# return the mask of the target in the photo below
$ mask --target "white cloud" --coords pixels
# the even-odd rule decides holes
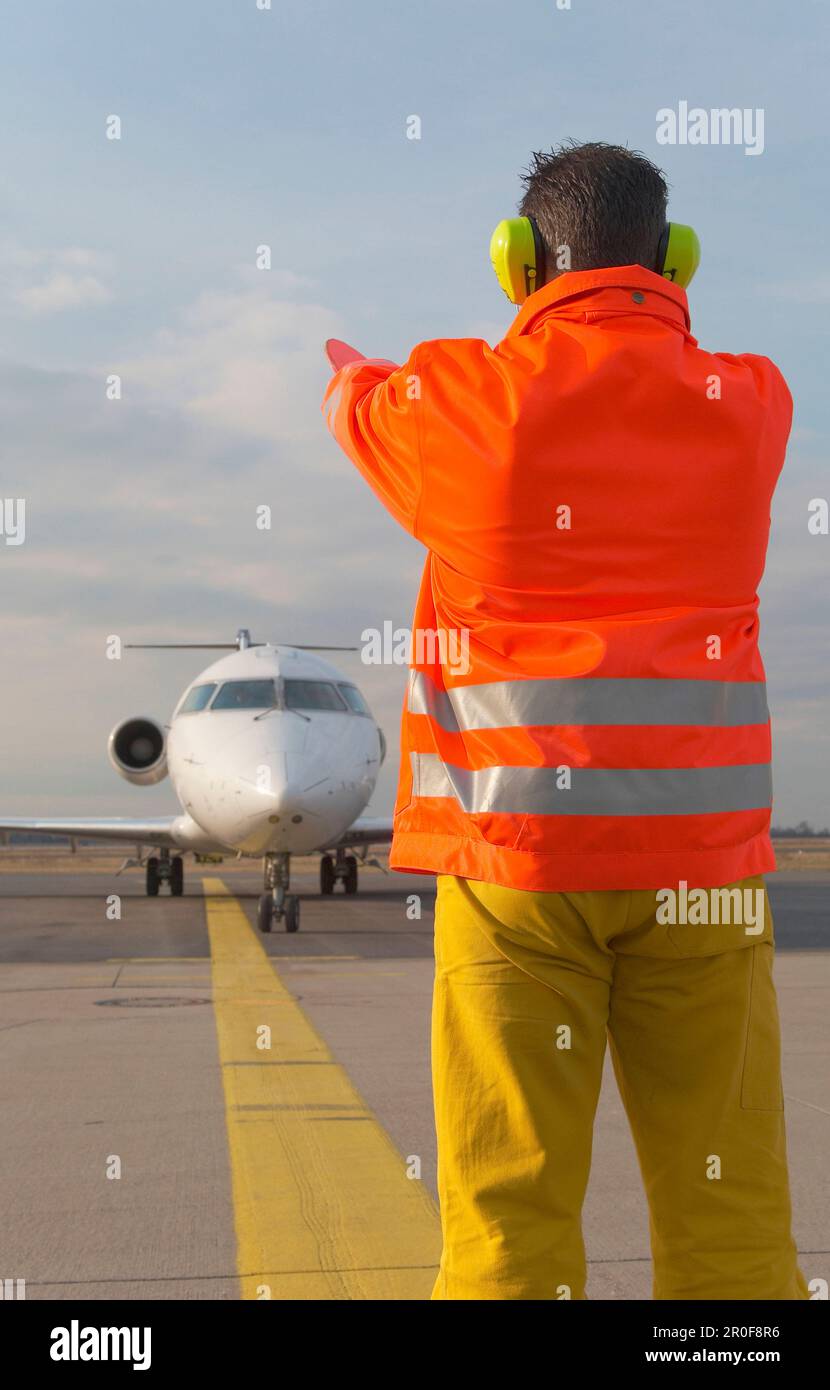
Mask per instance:
[[[323,347],[325,339],[343,331],[339,317],[325,307],[284,297],[299,282],[276,272],[247,272],[248,285],[236,291],[204,293],[181,317],[178,325],[161,329],[145,355],[118,365],[126,395],[138,383],[144,390],[145,402],[151,396],[186,412],[191,419],[247,437],[272,442],[320,441],[320,405],[325,374]]]
[[[110,268],[110,258],[89,248],[76,247],[42,250],[6,245],[0,249],[0,257],[3,267],[5,297],[28,313],[38,315],[94,306],[107,302],[113,297],[105,278]]]
[[[49,313],[104,303],[111,299],[111,294],[95,275],[75,275],[62,271],[54,274],[40,284],[20,289],[13,294],[16,302],[33,313]]]

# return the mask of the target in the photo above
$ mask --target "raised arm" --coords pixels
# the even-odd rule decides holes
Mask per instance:
[[[410,534],[417,535],[417,515],[422,486],[422,464],[420,444],[420,381],[417,364],[419,348],[415,348],[403,367],[382,359],[360,359],[337,370],[326,388],[323,404],[329,430],[344,451],[354,463],[387,509]]]

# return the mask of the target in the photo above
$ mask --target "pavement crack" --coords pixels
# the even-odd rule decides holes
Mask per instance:
[[[35,1018],[20,1021],[0,1026],[0,1032],[7,1031],[12,1029],[31,1026],[48,1020],[40,1018]]]

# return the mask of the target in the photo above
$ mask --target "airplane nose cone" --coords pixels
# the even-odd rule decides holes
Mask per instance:
[[[286,755],[279,753],[259,761],[248,776],[239,779],[240,793],[254,814],[263,814],[281,815],[289,812],[297,798],[298,787],[289,774]]]
[[[316,777],[307,766],[290,767],[283,756],[257,767],[251,777],[237,780],[235,801],[240,830],[238,840],[250,853],[263,853],[267,851],[308,852],[331,834],[329,824],[334,799],[327,794],[331,786],[329,777],[318,770]]]
[[[305,759],[280,752],[257,764],[251,776],[240,781],[240,798],[250,816],[273,825],[301,824],[308,814],[313,814],[316,794],[329,779],[325,776],[315,775]]]

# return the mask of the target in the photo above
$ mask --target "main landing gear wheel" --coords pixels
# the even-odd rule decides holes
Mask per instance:
[[[150,857],[146,862],[146,894],[149,896],[157,896],[159,892],[160,877],[159,870],[159,861],[157,857]]]
[[[320,890],[322,895],[330,895],[334,890],[337,883],[342,882],[344,890],[347,894],[355,894],[358,889],[358,859],[353,855],[345,855],[342,850],[338,850],[335,858],[327,854],[322,856],[320,863]]]
[[[162,884],[167,885],[172,896],[181,896],[184,888],[184,870],[183,859],[179,854],[171,858],[169,848],[163,846],[159,855],[149,857],[145,864],[145,876],[146,895],[151,896],[158,896]]]
[[[176,856],[171,860],[170,871],[170,887],[171,895],[176,896],[182,896],[184,887],[184,868],[182,856]]]
[[[320,867],[320,890],[322,895],[329,895],[333,892],[335,883],[335,868],[333,858],[329,855],[325,855],[321,858]]]

